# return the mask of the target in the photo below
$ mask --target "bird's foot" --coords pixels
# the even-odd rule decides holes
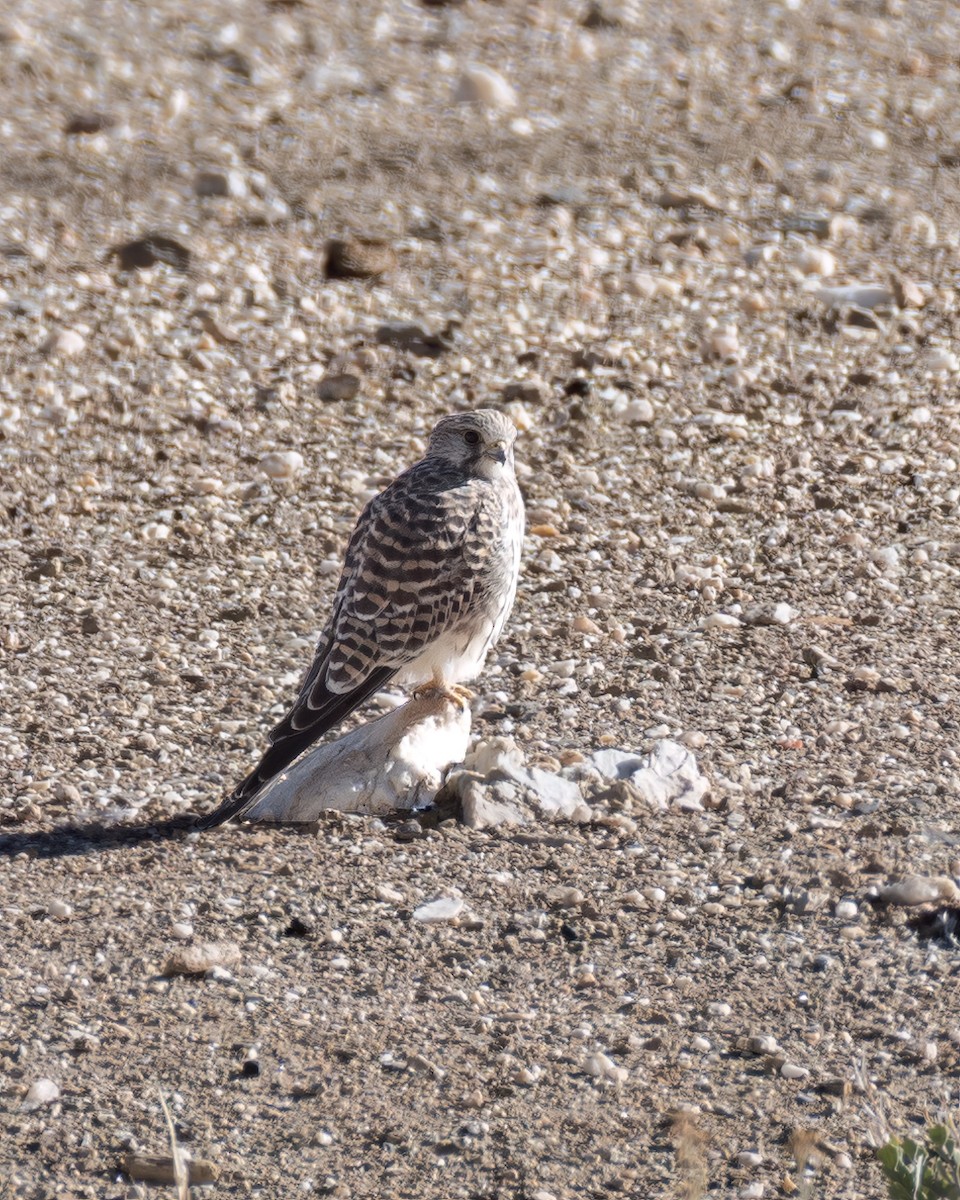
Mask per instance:
[[[465,711],[469,709],[470,704],[474,697],[474,693],[461,685],[450,685],[441,680],[435,679],[419,686],[412,693],[414,699],[418,700],[430,695],[440,695]]]

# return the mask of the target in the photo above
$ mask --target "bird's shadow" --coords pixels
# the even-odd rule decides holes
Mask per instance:
[[[51,830],[0,835],[0,859],[11,858],[23,853],[33,858],[45,859],[88,855],[120,848],[134,847],[149,842],[158,842],[181,837],[195,829],[196,818],[188,815],[170,818],[166,820],[133,824],[106,823],[94,821],[87,824],[63,824]]]

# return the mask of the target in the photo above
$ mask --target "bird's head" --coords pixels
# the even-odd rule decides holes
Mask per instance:
[[[516,428],[508,417],[490,408],[453,414],[441,419],[434,428],[429,441],[428,456],[454,464],[462,468],[471,476],[494,480],[506,473],[512,474],[514,466],[513,446],[516,436]]]

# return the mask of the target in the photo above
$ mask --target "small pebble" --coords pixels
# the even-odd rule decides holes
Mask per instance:
[[[463,898],[442,897],[434,901],[421,905],[414,910],[412,915],[414,921],[425,924],[442,923],[455,919],[463,911],[465,904]]]
[[[69,903],[60,899],[51,899],[47,905],[47,911],[50,916],[59,919],[65,920],[70,918],[73,914],[73,908]]]
[[[235,943],[227,941],[202,943],[174,949],[167,958],[161,971],[161,975],[199,975],[220,970],[228,979],[230,974],[223,969],[238,963],[241,957],[240,947]]]
[[[785,1079],[792,1080],[799,1080],[808,1077],[810,1073],[808,1069],[788,1061],[783,1063],[780,1069],[780,1073]]]
[[[835,916],[839,919],[845,921],[852,921],[858,916],[858,906],[855,901],[848,899],[844,899],[837,903],[835,910]]]
[[[24,1100],[20,1106],[21,1111],[30,1112],[46,1105],[54,1103],[60,1096],[60,1086],[49,1078],[39,1078],[31,1085]]]
[[[47,356],[73,357],[81,353],[87,344],[81,334],[71,329],[61,329],[53,332],[40,344],[40,353]]]
[[[830,251],[822,247],[810,246],[801,251],[796,261],[801,272],[806,275],[815,275],[823,277],[831,276],[835,273],[837,265],[836,260]]]
[[[286,451],[284,452],[273,452],[263,455],[259,461],[259,468],[272,480],[278,481],[294,479],[304,468],[304,458],[298,451]]]
[[[455,102],[475,104],[489,110],[507,111],[516,107],[518,99],[515,89],[504,77],[491,68],[480,64],[474,64],[467,67],[461,75],[454,94]]]

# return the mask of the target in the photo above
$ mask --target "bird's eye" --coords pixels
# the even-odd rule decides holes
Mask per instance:
[[[469,445],[475,445],[479,444],[481,440],[481,436],[479,432],[475,430],[467,430],[464,434],[464,440]]]

